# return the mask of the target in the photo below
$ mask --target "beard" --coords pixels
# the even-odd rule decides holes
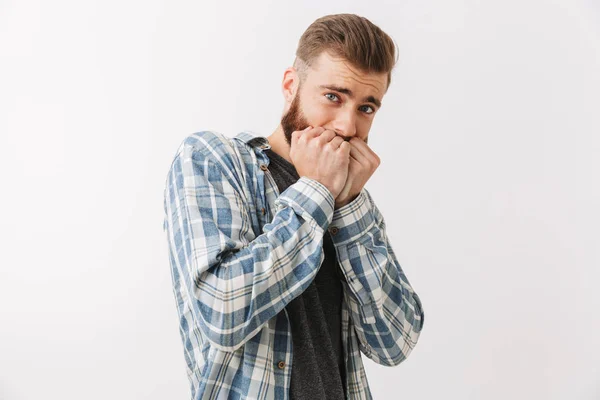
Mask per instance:
[[[282,117],[281,122],[282,129],[287,143],[291,148],[292,133],[295,131],[301,131],[310,126],[301,109],[300,96],[300,87],[286,114]],[[349,141],[351,137],[344,137],[344,141]],[[368,137],[365,137],[363,142],[368,143]]]
[[[299,88],[291,104],[289,109],[286,114],[282,117],[281,121],[281,125],[284,133],[285,138],[289,146],[291,147],[292,133],[295,131],[299,131],[303,130],[309,126],[309,125],[301,109],[300,100],[300,88]]]

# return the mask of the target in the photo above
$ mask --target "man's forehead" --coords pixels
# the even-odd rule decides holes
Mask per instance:
[[[364,72],[355,67],[348,61],[338,57],[333,57],[324,52],[318,58],[309,70],[309,78],[316,87],[324,86],[330,86],[344,88],[348,88],[352,87],[355,91],[359,90],[365,93],[381,98],[385,92],[387,84],[387,73],[376,73]]]

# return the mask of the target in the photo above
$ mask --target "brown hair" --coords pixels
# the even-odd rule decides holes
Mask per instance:
[[[391,37],[366,18],[353,14],[334,14],[319,18],[312,23],[301,36],[296,53],[296,58],[294,65],[299,72],[302,81],[306,75],[307,69],[322,52],[326,51],[333,56],[341,57],[363,72],[388,73],[388,89],[391,82],[391,73],[397,61],[397,54],[395,44]]]

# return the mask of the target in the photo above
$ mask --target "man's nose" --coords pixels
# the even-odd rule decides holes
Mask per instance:
[[[356,135],[356,122],[355,118],[354,113],[344,113],[339,115],[334,122],[333,129],[337,135],[341,136],[347,141]]]

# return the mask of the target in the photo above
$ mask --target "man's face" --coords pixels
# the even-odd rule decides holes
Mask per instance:
[[[345,60],[330,56],[327,52],[323,52],[312,67],[308,69],[305,80],[300,86],[287,111],[282,118],[281,123],[288,145],[291,145],[291,136],[294,131],[302,130],[308,126],[316,127],[320,126],[334,131],[347,140],[355,136],[367,142],[368,134],[376,112],[387,89],[387,74],[364,73],[351,65]]]

